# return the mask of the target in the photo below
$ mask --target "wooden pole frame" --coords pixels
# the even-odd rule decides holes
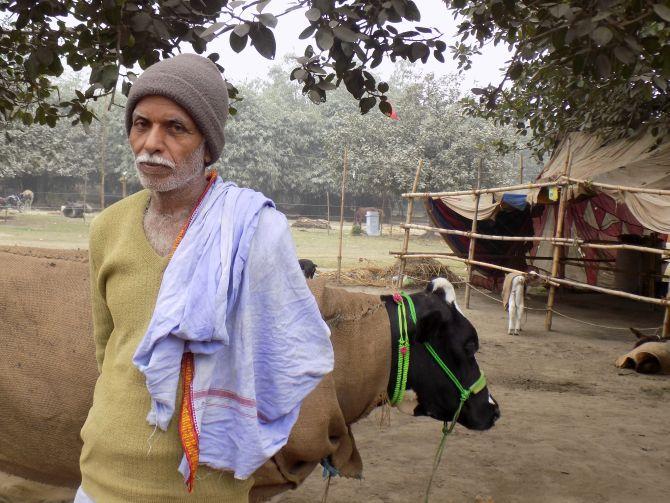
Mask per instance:
[[[669,302],[666,306],[662,331],[662,337],[665,339],[670,339],[670,292],[668,292],[665,299]]]
[[[555,225],[554,238],[559,239],[563,238],[564,219],[569,197],[569,186],[563,186],[561,191],[559,205]],[[545,324],[545,329],[550,331],[552,326],[553,307],[555,299],[556,287],[552,284],[549,288],[546,311]],[[559,274],[560,258],[563,248],[558,243],[554,243],[553,248],[553,255],[551,273],[551,279],[555,280]],[[564,170],[564,176],[569,178],[571,170],[572,156],[570,138],[567,139],[567,155]]]
[[[467,237],[473,236],[478,239],[501,241],[515,241],[548,242],[563,246],[575,246],[583,248],[612,249],[617,250],[621,249],[632,250],[662,255],[670,258],[670,249],[651,248],[637,245],[596,243],[589,243],[577,238],[561,238],[534,236],[504,236],[474,233],[467,231],[460,231],[453,229],[446,229],[416,224],[400,224],[401,229],[407,227],[411,229],[430,231],[448,235],[457,235]]]
[[[330,202],[329,191],[326,192],[327,213],[327,224],[328,222],[327,231],[328,236],[330,233]]]
[[[414,192],[402,193],[400,197],[407,198],[433,198],[440,197],[476,194],[495,193],[505,192],[517,190],[550,187],[562,185],[568,183],[561,180],[556,181],[536,183],[530,183],[507,186],[481,189],[473,189],[457,191],[431,192]]]
[[[340,220],[339,235],[339,241],[338,262],[336,280],[339,284],[341,276],[342,251],[343,245],[343,234],[344,212],[344,205],[348,160],[348,150],[345,146],[343,157],[343,168],[341,188]]]
[[[649,188],[616,185],[591,181],[584,179],[572,178],[568,176],[565,178],[569,183],[574,184],[590,185],[591,186],[605,189],[628,192],[643,193],[659,195],[666,195],[670,196],[670,190]]]
[[[479,205],[481,194],[477,193],[475,196],[475,206],[470,235],[468,256],[468,260],[473,261],[474,257],[476,242],[476,237],[475,237],[477,230]],[[469,309],[470,305],[471,281],[472,281],[473,269],[472,265],[468,262],[467,269],[467,280],[465,288],[465,308]],[[483,161],[481,156],[478,163],[477,174],[476,190],[480,190],[481,180],[481,173]]]
[[[442,254],[428,253],[412,253],[404,255],[416,258],[439,258],[447,260],[453,260],[464,263],[468,263],[505,272],[513,272],[532,277],[536,277],[551,285],[557,286],[562,285],[566,285],[604,293],[611,295],[663,306],[670,306],[670,298],[661,299],[634,294],[606,288],[561,278],[553,278],[544,274],[535,272],[526,272],[519,270],[479,261],[471,260],[455,256],[446,256]],[[398,257],[402,257],[404,253],[398,252],[391,252],[390,254]]]
[[[406,261],[404,256],[400,258],[400,265],[396,284],[396,288],[401,289],[403,284]],[[412,187],[412,192],[417,191],[421,171],[423,166],[423,159],[420,159],[415,174],[415,175]],[[409,199],[407,208],[406,219],[406,225],[410,225],[413,213],[414,205],[414,199]],[[410,232],[410,228],[405,228],[405,235],[403,239],[402,252],[404,255],[408,251]]]

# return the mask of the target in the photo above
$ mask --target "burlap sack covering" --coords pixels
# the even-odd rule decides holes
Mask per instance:
[[[288,444],[272,459],[254,474],[256,480],[252,493],[252,501],[257,501],[298,485],[309,475],[323,458],[329,457],[331,463],[344,477],[362,477],[362,463],[349,425],[364,417],[385,400],[391,365],[390,324],[386,310],[378,296],[350,292],[327,286],[325,280],[314,280],[308,282],[318,304],[323,317],[331,328],[331,337],[336,355],[334,372],[326,377],[313,393],[309,395],[303,404],[299,418],[291,433]]]
[[[78,464],[81,445],[79,433],[91,403],[93,389],[97,376],[90,313],[87,253],[78,251],[48,250],[2,247],[0,254],[0,471],[54,485],[77,485],[80,476]]]
[[[78,459],[81,448],[79,432],[87,416],[97,375],[91,325],[87,252],[0,247],[0,405],[0,471],[48,484],[77,487],[80,479]],[[335,368],[304,401],[298,421],[292,431],[288,444],[256,473],[253,499],[275,494],[297,486],[308,476],[322,459],[327,457],[343,476],[360,477],[362,465],[349,425],[365,416],[384,400],[391,366],[390,323],[380,297],[328,287],[322,279],[309,282],[323,316],[331,328],[336,357]]]
[[[621,356],[616,360],[615,365],[620,368],[634,369],[638,372],[647,373],[670,374],[670,342],[646,342],[626,354]]]
[[[523,275],[519,273],[507,273],[504,279],[501,295],[503,307],[504,310],[507,310],[509,305],[509,300],[511,293],[512,283],[515,277]]]

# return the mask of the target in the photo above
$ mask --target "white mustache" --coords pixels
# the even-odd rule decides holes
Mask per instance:
[[[143,164],[141,163],[160,165],[167,167],[174,170],[177,167],[175,163],[160,156],[156,155],[152,155],[145,153],[137,156],[135,160],[136,165]]]

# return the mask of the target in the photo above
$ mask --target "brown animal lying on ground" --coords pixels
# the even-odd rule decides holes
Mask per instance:
[[[670,374],[670,344],[660,336],[659,330],[655,335],[646,335],[634,328],[630,327],[629,329],[638,339],[635,344],[633,350],[617,359],[616,366],[620,368],[624,368],[633,369],[640,373],[651,374]]]
[[[88,267],[86,254],[76,251],[0,248],[0,332],[3,342],[0,364],[0,471],[38,482],[59,486],[76,487],[79,483],[80,430],[88,412],[97,375],[90,317]],[[253,500],[258,500],[298,486],[324,458],[344,476],[362,476],[362,463],[349,426],[383,403],[394,387],[399,335],[397,307],[392,296],[378,296],[349,292],[327,286],[324,281],[309,281],[325,322],[331,327],[336,367],[306,399],[287,445],[254,474]],[[416,325],[409,323],[411,359],[406,387],[415,391],[417,399],[414,415],[426,415],[442,421],[451,419],[459,403],[459,394],[454,384],[433,360],[424,344],[428,341],[466,388],[481,374],[473,354],[479,349],[476,331],[455,305],[453,288],[445,279],[437,279],[426,290],[412,295],[418,317]],[[469,429],[484,430],[492,427],[500,414],[497,404],[486,388],[469,398],[459,418],[460,423]],[[25,297],[17,298],[15,291],[23,292]]]

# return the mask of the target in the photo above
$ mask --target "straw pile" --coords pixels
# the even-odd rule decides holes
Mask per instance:
[[[328,221],[324,219],[313,219],[301,217],[290,225],[295,228],[322,229],[332,229]]]
[[[420,286],[427,283],[435,277],[443,277],[456,284],[461,281],[460,277],[447,266],[432,258],[407,258],[405,270],[405,281],[403,286],[415,285]],[[392,287],[399,270],[399,261],[396,261],[391,267],[379,267],[370,263],[366,266],[341,272],[341,284],[356,286],[367,286]],[[337,272],[333,271],[319,273],[319,276],[335,280]]]

